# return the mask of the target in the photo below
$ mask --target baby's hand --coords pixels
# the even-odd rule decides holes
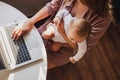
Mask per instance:
[[[58,22],[59,23],[61,19],[59,18],[61,17],[55,17],[53,20],[53,21],[56,26]]]
[[[74,58],[72,57],[69,58],[69,59],[71,63],[75,64],[76,62]]]

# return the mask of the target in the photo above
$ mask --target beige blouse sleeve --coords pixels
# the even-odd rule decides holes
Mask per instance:
[[[90,49],[95,46],[104,34],[107,30],[111,22],[111,21],[103,17],[99,17],[98,15],[94,15],[90,14],[92,15],[87,16],[87,18],[91,25],[91,30],[87,38],[87,41],[88,49]]]

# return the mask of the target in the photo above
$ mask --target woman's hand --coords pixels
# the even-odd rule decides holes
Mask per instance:
[[[58,31],[68,44],[74,49],[78,48],[77,47],[77,44],[72,42],[68,37],[66,34],[64,27],[64,23],[62,19],[61,22],[57,23],[57,25],[56,26]]]
[[[60,34],[66,35],[64,27],[64,21],[62,20],[60,21],[58,21],[56,25],[57,29]]]
[[[14,40],[18,40],[22,35],[27,33],[33,28],[34,24],[29,20],[25,21],[22,27],[18,27],[13,30],[12,33],[12,37]]]

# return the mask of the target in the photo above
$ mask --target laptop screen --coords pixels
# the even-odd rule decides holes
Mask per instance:
[[[2,58],[3,51],[1,42],[1,38],[0,41],[0,70],[3,69],[5,69],[5,66],[3,60],[3,56]]]
[[[0,53],[0,70],[3,69],[5,69],[5,67],[2,56],[1,55],[1,51]]]

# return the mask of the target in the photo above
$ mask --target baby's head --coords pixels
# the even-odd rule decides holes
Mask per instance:
[[[89,23],[87,22],[88,21],[82,18],[78,19],[77,19],[71,22],[69,29],[68,36],[71,41],[74,42],[74,43],[83,41],[88,35],[91,29],[89,28],[91,28]]]

